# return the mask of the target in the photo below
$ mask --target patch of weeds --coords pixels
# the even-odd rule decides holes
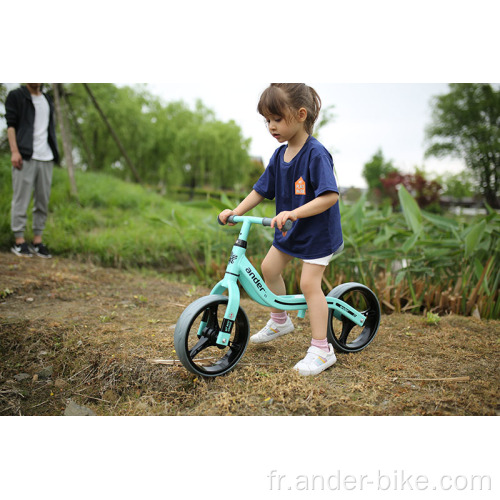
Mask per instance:
[[[440,316],[437,314],[433,313],[429,311],[426,316],[425,321],[427,325],[429,325],[434,326],[439,324],[441,320]]]
[[[116,312],[114,311],[109,315],[101,315],[100,314],[99,319],[101,323],[106,323],[110,322],[115,318],[116,314]]]
[[[0,291],[0,299],[4,299],[14,294],[14,291],[11,290],[7,288],[6,288],[2,291]]]

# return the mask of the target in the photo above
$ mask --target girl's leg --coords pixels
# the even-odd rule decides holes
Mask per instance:
[[[286,295],[286,288],[282,277],[282,273],[286,265],[291,261],[293,257],[280,251],[272,245],[261,266],[261,269],[264,280],[269,289],[276,295]],[[281,313],[282,311],[271,307],[271,313]]]
[[[272,246],[261,265],[261,269],[264,280],[269,289],[276,295],[285,295],[286,289],[282,276],[282,272],[286,265],[293,258]],[[285,311],[279,309],[271,308],[271,318],[268,322],[265,327],[255,334],[251,336],[250,341],[254,343],[261,343],[268,342],[283,335],[293,332],[294,328],[293,324]]]
[[[336,357],[332,346],[327,343],[327,335],[328,308],[326,299],[322,291],[321,286],[322,277],[326,267],[322,265],[308,263],[304,262],[301,278],[301,288],[307,302],[312,333],[311,347],[309,348],[305,358],[297,363],[294,368],[302,375],[316,375],[331,366],[336,362]]]
[[[304,262],[301,277],[301,290],[305,297],[308,306],[310,322],[312,333],[312,338],[320,341],[326,339],[327,333],[328,311],[328,307],[326,299],[321,287],[322,279],[326,267],[322,265],[312,264]]]

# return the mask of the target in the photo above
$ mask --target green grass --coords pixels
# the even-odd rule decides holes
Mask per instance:
[[[390,208],[379,210],[369,207],[363,197],[353,206],[341,206],[345,251],[334,260],[325,273],[325,292],[343,281],[363,282],[376,293],[385,312],[449,313],[466,314],[478,313],[481,317],[496,318],[500,317],[500,259],[499,255],[500,215],[490,209],[488,214],[467,219],[434,215],[421,210],[407,192],[402,189],[400,195],[402,211],[397,213]],[[229,200],[224,194],[220,198],[191,202],[179,202],[160,195],[153,189],[125,182],[108,175],[76,172],[79,200],[70,198],[67,171],[55,168],[49,214],[44,238],[55,255],[91,261],[101,265],[125,268],[155,269],[184,281],[210,286],[221,278],[239,229],[227,226],[223,228],[215,222],[220,209],[237,206],[238,200]],[[9,157],[0,157],[0,250],[8,251],[13,241],[10,229],[11,177]],[[272,241],[272,230],[258,226],[253,228],[250,236],[248,255],[258,268]],[[284,274],[288,293],[299,293],[301,262],[293,261]],[[252,215],[269,216],[273,214],[274,203],[263,203],[253,210]]]
[[[76,172],[79,201],[70,198],[67,171],[55,167],[49,212],[44,237],[55,255],[85,259],[107,266],[126,267],[147,267],[162,268],[191,266],[190,258],[204,258],[204,243],[200,241],[200,234],[213,233],[213,225],[217,212],[207,203],[194,205],[177,203],[159,195],[151,189],[128,183],[107,175]],[[14,240],[10,229],[11,175],[3,160],[0,170],[1,195],[0,208],[0,249],[7,252]],[[27,239],[31,238],[31,205],[28,212]]]

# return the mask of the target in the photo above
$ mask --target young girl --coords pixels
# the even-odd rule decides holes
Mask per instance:
[[[321,106],[321,101],[315,90],[304,84],[276,83],[271,85],[262,93],[257,110],[265,118],[270,133],[282,146],[275,151],[266,170],[254,186],[252,192],[233,210],[225,210],[218,216],[224,224],[230,215],[243,215],[265,199],[276,200],[276,215],[272,220],[271,226],[276,227],[274,242],[261,266],[263,277],[270,290],[277,295],[284,295],[286,291],[282,275],[283,268],[295,257],[303,260],[300,286],[307,302],[312,333],[311,345],[304,359],[298,362],[294,367],[301,375],[315,375],[334,364],[336,359],[333,347],[327,340],[328,306],[321,286],[323,274],[332,257],[343,249],[343,242],[338,203],[339,194],[333,171],[332,155],[311,134]],[[265,327],[249,339],[255,343],[267,342],[293,331],[294,327],[286,311],[271,308],[271,318]],[[295,222],[288,232],[280,231],[288,219]]]

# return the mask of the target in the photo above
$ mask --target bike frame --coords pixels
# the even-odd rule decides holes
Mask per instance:
[[[228,302],[222,325],[218,335],[217,342],[221,347],[229,344],[230,334],[240,306],[240,291],[238,285],[238,281],[251,299],[264,306],[271,307],[282,310],[297,310],[299,318],[304,318],[308,307],[304,295],[283,295],[279,296],[270,291],[259,274],[246,256],[248,236],[252,224],[261,224],[268,219],[245,216],[234,216],[232,221],[236,223],[242,222],[242,227],[238,239],[234,245],[226,270],[224,278],[214,286],[210,295],[222,295],[227,289],[228,295]],[[366,317],[348,304],[341,300],[333,297],[326,297],[328,308],[333,310],[334,317],[340,319],[343,315],[359,326],[363,326]],[[198,333],[199,337],[206,324],[203,318]]]

